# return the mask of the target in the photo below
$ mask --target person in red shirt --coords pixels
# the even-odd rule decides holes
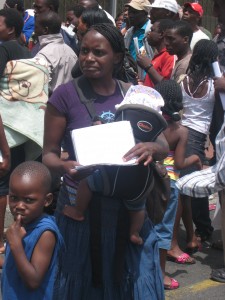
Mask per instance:
[[[137,61],[138,65],[146,71],[146,76],[144,80],[144,85],[151,87],[165,79],[170,79],[173,68],[175,64],[175,56],[168,53],[165,46],[164,41],[164,32],[173,21],[167,19],[163,19],[155,22],[152,26],[147,36],[147,40],[150,46],[155,48],[155,55],[151,61],[147,56],[141,55],[141,54],[137,56]]]

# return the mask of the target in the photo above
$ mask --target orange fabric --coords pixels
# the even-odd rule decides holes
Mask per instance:
[[[165,48],[160,52],[158,53],[153,57],[152,62],[154,68],[160,75],[164,77],[164,79],[170,79],[172,71],[174,67],[175,63],[175,57],[174,55],[170,55],[166,50],[166,48]],[[154,87],[154,85],[148,74],[147,73],[144,82],[144,84],[145,86]]]

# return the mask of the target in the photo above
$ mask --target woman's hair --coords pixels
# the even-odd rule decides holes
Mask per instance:
[[[179,111],[183,109],[183,105],[182,100],[183,100],[182,91],[180,85],[174,80],[163,80],[154,87],[161,95],[163,98],[165,103],[163,107],[161,108],[162,112],[172,118],[173,121],[179,121],[180,119]]]
[[[97,9],[89,8],[91,9],[86,9],[82,12],[81,17],[83,23],[89,28],[93,25],[101,23],[107,23],[112,24],[112,22],[107,16],[105,12],[101,9]]]
[[[118,13],[115,19],[115,22],[117,22],[120,16],[123,16],[123,12],[119,12],[121,13]]]
[[[22,31],[24,23],[23,19],[21,15],[16,9],[12,8],[8,8],[4,9],[1,9],[0,12],[0,16],[4,17],[5,19],[5,23],[7,28],[13,28],[14,26],[15,32],[15,36],[18,37],[19,37]]]
[[[218,56],[218,48],[215,42],[214,42],[210,40],[203,39],[199,41],[198,41],[195,46],[193,50],[192,57],[191,57],[187,71],[188,75],[192,75],[190,76],[198,83],[204,78],[208,79],[209,78],[214,76],[213,72],[212,63],[216,61]]]

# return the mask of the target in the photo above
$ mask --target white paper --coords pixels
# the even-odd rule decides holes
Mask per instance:
[[[0,162],[3,162],[3,159],[1,151],[0,152]]]
[[[126,162],[123,161],[123,156],[135,145],[135,141],[131,125],[129,121],[121,121],[112,123],[99,125],[77,129],[71,131],[71,135],[76,157],[77,161],[83,166],[104,165],[134,165],[136,162],[136,158]]]
[[[213,63],[212,64],[212,65],[214,73],[215,76],[220,78],[221,76],[222,78],[222,75],[218,61],[217,61]],[[219,93],[221,100],[221,102],[224,110],[225,112],[225,93],[221,92]]]

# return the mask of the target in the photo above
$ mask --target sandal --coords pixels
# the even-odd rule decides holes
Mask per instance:
[[[173,290],[179,288],[179,282],[173,278],[170,278],[171,282],[170,285],[168,285],[164,284],[164,289],[167,290]]]
[[[168,260],[169,260],[176,263],[181,264],[194,264],[196,263],[195,259],[190,256],[190,255],[186,253],[182,253],[181,255],[177,257],[173,257],[169,255],[167,256]]]
[[[216,281],[218,282],[225,283],[225,268],[221,268],[223,269],[218,269],[212,270],[211,277],[211,279]]]

